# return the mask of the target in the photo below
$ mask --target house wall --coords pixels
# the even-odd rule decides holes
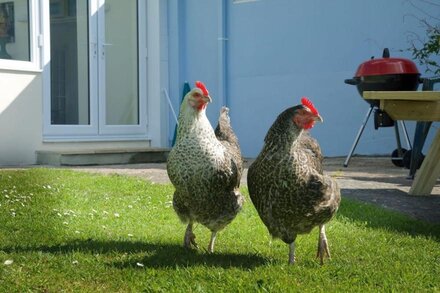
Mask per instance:
[[[42,133],[42,86],[40,73],[24,73],[4,71],[0,71],[0,87],[1,91],[0,100],[0,165],[12,165],[27,164],[35,161],[35,151],[41,143]]]
[[[409,47],[408,38],[415,35],[423,36],[424,31],[417,17],[423,17],[419,9],[406,0],[383,1],[379,0],[363,1],[331,1],[315,0],[298,2],[288,0],[216,1],[188,0],[183,3],[173,3],[179,17],[178,28],[171,30],[173,38],[179,41],[179,56],[169,69],[178,85],[171,84],[175,108],[179,105],[183,81],[203,80],[209,89],[214,101],[208,108],[208,116],[214,126],[221,105],[226,104],[230,107],[231,120],[240,142],[244,156],[253,158],[260,151],[266,131],[279,113],[286,108],[298,104],[301,96],[308,96],[314,102],[324,119],[324,123],[315,126],[311,133],[319,140],[325,156],[346,156],[369,107],[360,97],[355,87],[345,84],[344,80],[353,76],[358,65],[373,56],[381,57],[383,48],[388,47],[392,56],[412,58],[408,51],[400,51]],[[372,116],[356,150],[357,154],[390,154],[396,147],[394,128],[381,128],[375,131]],[[225,63],[221,59],[221,42],[226,42]],[[406,122],[412,139],[415,122]],[[219,83],[222,72],[226,72],[225,84]],[[411,1],[425,9],[423,1]],[[219,10],[219,3],[223,3],[225,11]],[[222,26],[226,27],[222,36]],[[422,73],[425,68],[419,67]]]
[[[343,80],[352,77],[358,65],[372,56],[380,56],[384,47],[390,47],[392,55],[410,58],[409,53],[399,51],[408,47],[407,37],[413,33],[423,36],[423,29],[416,17],[420,11],[405,0],[335,1],[312,0],[307,2],[280,0],[235,1],[231,0],[206,1],[202,0],[148,0],[146,9],[149,22],[147,26],[147,80],[140,81],[148,87],[148,112],[151,146],[159,148],[171,144],[175,123],[166,100],[166,93],[170,96],[174,109],[178,112],[184,81],[204,80],[214,100],[206,113],[215,126],[220,106],[229,106],[233,126],[239,138],[244,156],[253,157],[260,151],[265,133],[280,111],[299,102],[301,96],[309,96],[320,111],[325,121],[311,131],[320,142],[326,156],[346,155],[350,147],[368,108],[368,104],[359,97],[355,87],[344,84]],[[91,150],[147,147],[146,141],[64,141],[43,142],[43,78],[41,72],[16,71],[0,69],[0,165],[34,164],[36,150]],[[355,153],[364,154],[389,154],[396,146],[393,128],[373,129],[373,122],[371,118]],[[407,123],[412,137],[414,123]],[[434,136],[431,130],[429,141]],[[438,129],[438,122],[433,127]]]
[[[169,60],[170,58],[169,69],[170,81],[169,88],[170,96],[173,100],[173,108],[178,115],[182,95],[184,82],[189,82],[192,88],[196,80],[201,80],[206,84],[213,99],[213,101],[207,109],[207,114],[211,121],[211,123],[215,123],[219,110],[224,103],[223,97],[219,97],[223,84],[219,83],[221,76],[221,69],[219,65],[219,39],[218,23],[221,19],[221,13],[219,6],[220,1],[211,1],[189,0],[184,1],[174,0],[170,0],[169,3]],[[174,119],[170,114],[169,142],[170,146],[173,136],[175,123]]]

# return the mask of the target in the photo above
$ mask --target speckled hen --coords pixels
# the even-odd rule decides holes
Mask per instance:
[[[289,264],[293,264],[295,260],[295,240],[299,234],[309,233],[314,227],[319,226],[318,256],[322,265],[325,256],[330,256],[324,224],[328,222],[336,212],[340,203],[340,190],[335,180],[328,176],[323,174],[321,150],[316,140],[312,138],[306,130],[314,126],[316,121],[323,121],[317,110],[308,99],[302,98],[302,104],[287,109],[280,114],[267,133],[262,151],[249,168],[247,177],[248,187],[251,199],[260,217],[274,238],[279,238],[289,245]]]
[[[175,188],[173,199],[173,207],[179,217],[187,226],[184,238],[184,246],[188,248],[193,246],[197,248],[193,227],[193,223],[200,223],[208,228],[211,232],[211,238],[208,248],[208,252],[213,252],[217,232],[221,230],[233,220],[241,209],[244,199],[239,191],[239,187],[242,171],[242,159],[237,138],[232,130],[228,113],[228,108],[221,108],[219,122],[215,132],[205,114],[206,106],[212,100],[204,84],[196,81],[196,86],[184,97],[179,114],[179,122],[176,143],[169,155],[167,165],[168,176]]]

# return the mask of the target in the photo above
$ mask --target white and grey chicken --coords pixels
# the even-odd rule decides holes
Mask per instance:
[[[184,238],[184,246],[188,248],[192,246],[197,247],[193,230],[194,223],[200,223],[208,228],[211,232],[211,238],[208,248],[208,252],[213,252],[217,232],[226,227],[236,216],[241,209],[244,199],[239,190],[240,181],[242,173],[243,163],[237,138],[231,128],[227,108],[222,108],[216,132],[212,127],[206,115],[206,106],[211,100],[210,94],[202,82],[196,82],[196,86],[184,97],[180,110],[176,142],[168,157],[167,166],[168,175],[175,188],[173,199],[173,207],[179,217],[187,226]]]

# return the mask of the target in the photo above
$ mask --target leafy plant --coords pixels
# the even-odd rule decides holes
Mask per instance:
[[[440,3],[433,1],[427,1],[421,0],[419,1],[408,1],[408,3],[421,13],[424,14],[422,18],[414,15],[425,29],[425,35],[421,36],[415,33],[411,33],[408,37],[408,39],[410,46],[407,50],[411,52],[414,59],[418,61],[420,65],[425,66],[425,71],[438,75],[440,74],[440,63],[439,58],[440,54],[440,21],[439,17],[429,13],[427,9],[421,7],[428,5],[428,9],[432,9],[432,11],[439,11],[440,7]]]
[[[440,65],[435,59],[435,57],[438,57],[440,52],[440,25],[432,26],[425,22],[426,26],[426,37],[425,41],[421,41],[417,42],[413,41],[409,49],[415,59],[422,65],[426,66],[426,72],[431,72],[435,74],[440,74]]]

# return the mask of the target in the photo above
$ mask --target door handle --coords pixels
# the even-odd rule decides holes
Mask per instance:
[[[111,43],[106,43],[102,42],[101,45],[102,46],[101,53],[101,57],[104,58],[105,56],[105,47],[108,46],[113,46],[113,44]]]

